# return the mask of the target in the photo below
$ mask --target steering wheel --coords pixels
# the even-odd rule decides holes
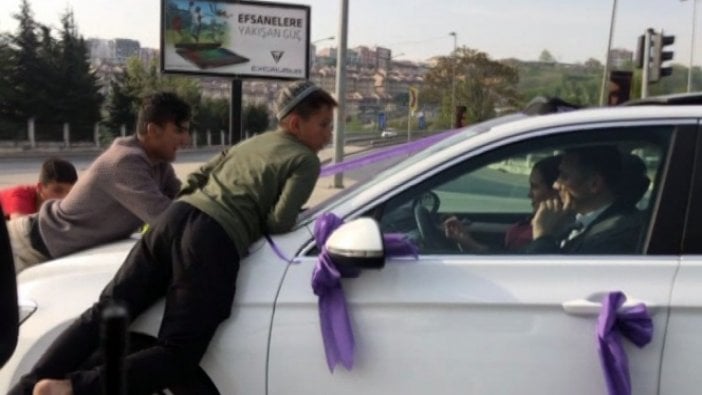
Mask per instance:
[[[443,232],[440,228],[438,222],[437,214],[440,204],[440,198],[433,192],[426,192],[413,201],[413,213],[419,235],[425,248],[430,250],[435,249],[439,249],[444,250],[448,248],[453,249],[457,248],[444,236]]]

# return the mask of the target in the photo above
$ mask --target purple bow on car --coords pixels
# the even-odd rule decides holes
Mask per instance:
[[[608,293],[603,299],[602,306],[598,319],[597,328],[598,348],[609,395],[631,395],[631,381],[629,371],[628,359],[622,343],[621,336],[623,336],[640,348],[651,342],[653,331],[653,323],[646,307],[643,303],[617,311],[626,300],[626,296],[620,291]]]
[[[353,355],[355,343],[348,313],[346,300],[340,280],[342,278],[357,277],[360,273],[356,271],[346,271],[342,273],[333,262],[325,246],[328,237],[334,230],[343,224],[343,220],[330,213],[325,213],[315,221],[315,241],[320,253],[312,278],[312,287],[314,292],[318,297],[318,305],[322,335],[328,367],[332,373],[339,362],[349,371],[353,365]],[[418,250],[404,235],[398,234],[383,235],[384,250],[386,256],[418,256]]]

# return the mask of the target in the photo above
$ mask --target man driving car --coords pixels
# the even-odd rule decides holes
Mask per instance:
[[[559,175],[553,186],[558,192],[558,197],[543,201],[538,208],[532,221],[534,240],[525,248],[528,253],[607,254],[635,253],[638,248],[642,226],[642,216],[629,199],[621,199],[618,186],[621,181],[622,171],[622,158],[617,148],[613,146],[590,146],[565,150],[559,169]]]

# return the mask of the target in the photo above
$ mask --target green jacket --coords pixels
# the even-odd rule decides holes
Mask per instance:
[[[233,241],[241,258],[247,255],[250,244],[266,233],[283,233],[291,230],[303,205],[311,195],[320,171],[320,162],[317,154],[292,136],[280,130],[261,134],[229,148],[216,156],[198,170],[189,175],[181,190],[179,200],[189,203],[209,215],[221,225]]]

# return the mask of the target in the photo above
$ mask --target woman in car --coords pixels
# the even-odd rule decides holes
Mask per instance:
[[[557,191],[553,189],[553,185],[558,176],[558,167],[561,159],[561,155],[544,158],[535,163],[529,176],[529,191],[528,196],[531,200],[531,204],[534,213],[542,201],[557,197]],[[453,216],[444,221],[443,227],[446,237],[457,242],[461,249],[466,252],[481,253],[489,252],[493,248],[476,241],[466,229],[461,221],[457,217]],[[510,226],[506,232],[503,248],[508,251],[519,251],[532,241],[532,229],[531,224],[533,214]]]

